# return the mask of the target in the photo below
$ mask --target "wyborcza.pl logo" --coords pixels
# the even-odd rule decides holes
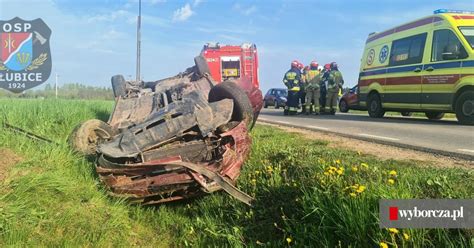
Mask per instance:
[[[379,205],[380,211],[379,215],[380,221],[380,227],[385,228],[474,228],[474,200],[466,199],[404,199],[402,200],[380,200]]]
[[[22,20],[21,18],[15,17],[14,19],[6,21],[0,21],[0,42],[1,46],[0,53],[0,87],[16,93],[35,87],[45,82],[49,77],[51,73],[52,62],[50,50],[50,42],[51,31],[47,25],[40,19],[29,21]]]

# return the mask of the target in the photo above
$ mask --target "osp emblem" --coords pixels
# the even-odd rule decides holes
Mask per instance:
[[[51,31],[47,25],[40,19],[29,21],[22,20],[21,18],[16,17],[8,21],[0,21],[0,88],[8,90],[12,92],[18,93],[44,83],[49,77],[51,73],[52,62],[51,57],[49,39],[50,41]]]

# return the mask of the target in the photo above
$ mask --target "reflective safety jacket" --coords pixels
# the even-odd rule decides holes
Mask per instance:
[[[321,75],[319,71],[317,70],[309,70],[306,75],[306,87],[308,90],[311,89],[319,89],[320,86],[319,86],[321,79]]]
[[[300,90],[301,76],[301,71],[296,68],[291,68],[290,70],[286,72],[283,79],[283,83],[287,86],[288,90],[293,91],[298,91]]]
[[[330,74],[329,72],[328,85],[328,90],[330,90],[337,89],[342,87],[344,81],[343,80],[342,74],[340,71],[336,70],[331,70]]]

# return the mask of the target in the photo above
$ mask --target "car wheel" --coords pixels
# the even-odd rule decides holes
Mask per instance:
[[[412,112],[408,112],[404,111],[406,112],[401,112],[401,115],[404,116],[412,116]]]
[[[456,116],[458,120],[461,124],[470,125],[474,125],[474,91],[466,91],[459,96],[456,102],[455,108]]]
[[[439,120],[443,118],[444,117],[444,113],[442,112],[426,112],[425,114],[428,119],[433,120]]]
[[[275,109],[279,109],[279,106],[277,101],[275,99],[274,103],[274,107]]]
[[[251,130],[253,121],[254,112],[250,101],[246,93],[237,84],[232,81],[225,81],[219,84],[218,84],[212,88],[209,93],[209,102],[215,102],[219,101],[223,99],[232,99],[234,102],[233,112],[232,117],[232,121],[244,121],[247,125],[248,129]]]
[[[368,103],[368,112],[370,117],[377,118],[381,118],[384,116],[385,112],[382,107],[380,96],[377,94],[373,94],[369,96]]]
[[[349,110],[347,102],[345,100],[341,100],[339,103],[339,108],[340,112],[347,113]]]
[[[264,100],[263,106],[264,108],[268,108],[268,105],[266,100]]]
[[[200,75],[203,76],[206,74],[210,74],[210,70],[205,58],[201,55],[200,56],[196,56],[194,59],[195,64]]]
[[[126,90],[126,81],[123,76],[124,75],[116,75],[111,77],[111,82],[113,90],[114,95],[116,98],[120,96],[125,96]]]
[[[110,125],[100,120],[92,119],[84,122],[77,125],[71,133],[68,139],[69,144],[73,150],[84,155],[91,155],[95,153],[97,146],[105,141],[110,140],[116,133]]]

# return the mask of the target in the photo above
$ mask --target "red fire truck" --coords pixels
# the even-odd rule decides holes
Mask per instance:
[[[231,45],[221,45],[218,43],[207,43],[202,50],[202,55],[205,57],[209,67],[211,75],[215,81],[220,82],[230,79],[244,79],[249,80],[255,87],[259,88],[258,71],[258,62],[257,49],[255,44],[245,43],[239,46]]]
[[[263,105],[262,97],[262,93],[259,88],[258,69],[258,62],[257,49],[255,44],[245,43],[239,46],[225,45],[221,45],[218,43],[207,43],[203,48],[201,54],[205,58],[208,65],[211,76],[216,82],[223,82],[227,80],[232,80],[244,90],[249,98],[254,112],[253,125],[257,119],[260,111]]]

